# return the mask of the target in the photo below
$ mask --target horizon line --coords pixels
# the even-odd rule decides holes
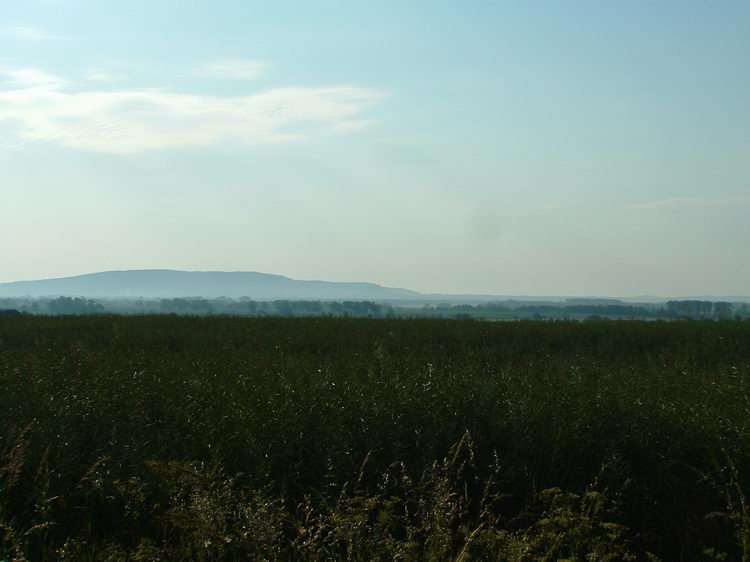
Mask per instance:
[[[723,295],[708,293],[690,295],[668,296],[653,294],[623,295],[585,294],[535,294],[521,293],[513,294],[491,293],[466,293],[424,292],[403,287],[396,287],[368,281],[334,281],[322,279],[304,279],[292,277],[286,275],[252,270],[214,270],[159,268],[138,268],[136,269],[114,269],[54,277],[48,277],[33,279],[21,279],[10,281],[0,281],[0,286],[13,284],[46,282],[116,273],[164,272],[193,274],[208,273],[231,274],[256,274],[286,279],[291,281],[373,285],[381,288],[402,290],[412,292],[423,297],[445,297],[498,298],[511,299],[516,298],[545,300],[545,298],[558,299],[607,299],[614,300],[643,298],[648,299],[678,300],[727,299],[737,298],[750,299],[750,295],[736,294]]]

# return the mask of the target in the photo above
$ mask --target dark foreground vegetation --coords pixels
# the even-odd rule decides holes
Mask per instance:
[[[193,560],[216,561],[263,560],[748,560],[750,546],[750,323],[702,321],[654,322],[529,322],[511,323],[435,320],[408,320],[157,317],[18,317],[0,317],[0,560]]]

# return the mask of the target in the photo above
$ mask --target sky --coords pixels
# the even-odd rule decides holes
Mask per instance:
[[[301,279],[371,282],[429,292],[516,295],[669,296],[750,294],[750,3],[745,0],[594,0],[519,2],[495,0],[266,1],[244,0],[0,0],[0,282],[64,276],[106,270],[159,268],[269,272]]]

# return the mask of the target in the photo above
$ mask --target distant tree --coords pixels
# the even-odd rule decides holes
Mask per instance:
[[[186,313],[191,310],[192,304],[189,300],[181,298],[174,298],[172,299],[166,298],[160,300],[160,308],[166,312],[181,313]]]
[[[215,310],[211,303],[208,300],[200,298],[189,300],[190,306],[190,312],[193,314],[205,315],[206,314],[212,314]]]
[[[322,303],[318,301],[299,301],[295,303],[297,309],[302,313],[308,315],[317,315],[322,314],[323,308]]]
[[[667,311],[674,316],[680,316],[692,318],[708,318],[712,316],[713,305],[710,301],[688,300],[681,301],[669,301],[667,304]]]
[[[19,311],[14,309],[0,309],[0,316],[4,316],[8,317],[13,316],[20,316],[23,314]]]
[[[341,315],[343,312],[343,307],[341,303],[337,301],[332,301],[334,302],[329,303],[329,307],[332,313],[336,315]]]
[[[287,300],[278,300],[273,303],[276,311],[280,316],[288,317],[293,315],[293,311],[291,303]]]
[[[718,319],[726,319],[731,318],[733,310],[732,304],[728,302],[713,302],[713,316]]]
[[[346,315],[358,317],[379,317],[382,315],[381,306],[376,303],[369,301],[345,301],[341,303],[343,311]]]
[[[477,305],[476,309],[481,309],[489,311],[493,313],[506,313],[510,311],[508,307],[502,304],[490,302],[478,305]]]
[[[104,306],[94,300],[77,297],[73,298],[69,297],[60,297],[49,302],[47,306],[49,312],[54,315],[85,315],[100,314],[104,312]]]
[[[597,314],[591,314],[585,318],[585,321],[590,322],[596,322],[600,321],[607,320],[607,318],[599,315]]]
[[[624,304],[615,304],[611,305],[569,305],[563,309],[571,312],[588,314],[596,316],[606,316],[645,317],[651,316],[651,312],[647,309],[643,307]]]

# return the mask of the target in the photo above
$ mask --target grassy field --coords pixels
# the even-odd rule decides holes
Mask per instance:
[[[425,560],[750,560],[750,322],[529,322],[499,323],[443,320],[267,319],[101,316],[0,318],[0,560]]]

